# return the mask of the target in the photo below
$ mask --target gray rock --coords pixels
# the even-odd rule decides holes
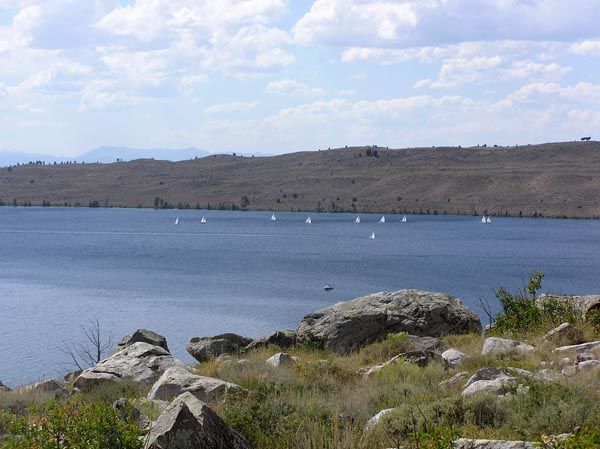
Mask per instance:
[[[276,368],[283,367],[289,367],[293,366],[296,362],[296,360],[288,354],[280,352],[272,356],[266,360],[266,363],[271,366]]]
[[[194,337],[190,339],[186,347],[188,353],[199,362],[203,362],[217,357],[225,353],[236,353],[243,349],[252,342],[252,339],[231,333],[227,333],[208,337]]]
[[[54,379],[47,379],[28,385],[24,386],[19,389],[22,391],[29,391],[43,393],[62,391],[66,388]]]
[[[125,336],[122,340],[117,347],[117,350],[125,349],[124,348],[138,342],[142,342],[161,347],[162,348],[169,352],[167,342],[165,337],[159,334],[149,330],[143,329],[138,329],[130,336]]]
[[[468,381],[461,395],[466,396],[478,393],[484,393],[502,395],[506,393],[516,385],[516,378],[512,376],[505,370],[498,368],[482,368],[475,373]]]
[[[469,378],[468,372],[467,371],[463,371],[456,374],[444,381],[441,381],[439,384],[440,387],[451,388],[463,383]]]
[[[169,352],[161,347],[142,342],[137,342],[121,350],[102,361],[92,368],[84,370],[75,380],[74,387],[81,389],[89,389],[104,382],[117,382],[123,380],[130,380],[150,387],[168,368],[177,367],[187,369],[185,364],[171,356]]]
[[[523,441],[488,440],[478,439],[472,439],[460,438],[454,442],[455,449],[537,449],[538,446],[535,443]]]
[[[600,341],[593,341],[595,342],[581,343],[583,344],[563,346],[555,349],[554,348],[554,352],[559,353],[575,353],[573,354],[591,352],[595,350],[600,350]]]
[[[304,317],[297,330],[298,342],[309,341],[316,342],[327,348],[339,353],[345,353],[385,337],[388,333],[406,332],[411,335],[440,337],[450,334],[460,334],[472,332],[481,333],[481,324],[478,316],[465,307],[459,299],[451,295],[413,290],[403,290],[395,292],[386,292],[376,293],[349,301],[338,303],[331,307],[319,310]]]
[[[169,401],[183,393],[188,392],[192,394],[198,399],[205,402],[221,399],[225,394],[242,390],[239,386],[219,379],[196,375],[186,370],[179,368],[170,368],[165,371],[152,387],[148,395],[148,399],[155,399]]]
[[[251,449],[250,444],[237,432],[232,429],[211,409],[207,405],[196,398],[187,391],[175,399],[159,417],[146,438],[144,449]]]
[[[372,431],[380,422],[383,417],[397,410],[394,408],[389,408],[391,409],[386,409],[382,410],[375,415],[366,422],[365,429],[364,428],[365,433]]]
[[[0,380],[0,392],[8,392],[12,390],[7,386]]]
[[[468,355],[462,352],[452,348],[445,351],[441,354],[442,359],[447,363],[449,367],[454,368],[462,364],[464,360],[468,358]]]
[[[550,341],[558,345],[571,345],[578,344],[584,342],[583,332],[575,326],[567,322],[565,322],[548,332],[544,337],[545,340]]]
[[[485,339],[482,350],[481,355],[495,355],[506,354],[529,353],[535,349],[533,346],[523,342],[512,340],[496,337],[490,337]]]
[[[596,360],[587,360],[577,364],[576,368],[577,372],[591,371],[600,368],[600,361]]]
[[[65,374],[63,378],[65,382],[69,383],[74,381],[82,372],[82,370],[74,370],[76,371],[69,372]]]
[[[282,349],[287,349],[294,346],[296,343],[296,332],[289,330],[284,330],[280,331],[276,331],[251,342],[251,343],[246,346],[245,350],[251,350],[266,347],[270,345],[275,345]]]

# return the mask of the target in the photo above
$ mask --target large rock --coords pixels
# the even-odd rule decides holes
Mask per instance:
[[[395,292],[386,292],[376,293],[349,301],[338,303],[331,307],[319,310],[304,317],[297,330],[298,340],[318,342],[327,348],[340,353],[345,353],[385,337],[389,333],[405,332],[417,336],[431,336],[438,337],[450,334],[462,334],[472,332],[481,333],[481,324],[477,315],[465,307],[459,299],[451,295],[413,290],[403,290]]]
[[[468,396],[477,393],[484,393],[498,395],[502,395],[506,393],[514,387],[516,383],[516,378],[512,376],[505,370],[498,368],[483,368],[479,370],[469,379],[462,392],[462,396]]]
[[[276,331],[251,342],[251,343],[247,345],[245,349],[248,350],[257,349],[269,346],[270,345],[275,345],[282,349],[286,349],[291,347],[296,344],[296,332],[289,330],[283,330],[281,331]]]
[[[207,405],[196,398],[187,391],[175,399],[159,417],[146,438],[144,449],[251,449],[250,444],[237,432],[232,429],[211,409]]]
[[[89,389],[104,382],[117,382],[123,380],[130,380],[148,386],[154,384],[163,373],[169,368],[175,367],[186,368],[184,363],[172,357],[170,353],[161,347],[142,342],[137,342],[115,353],[92,368],[84,370],[75,380],[74,387],[81,389]]]
[[[149,330],[143,329],[138,329],[131,335],[125,336],[122,340],[117,347],[117,350],[120,350],[135,343],[140,342],[148,343],[155,346],[159,346],[169,352],[167,342],[165,337],[159,334]]]
[[[534,443],[523,441],[488,440],[480,439],[472,439],[460,438],[454,442],[455,449],[535,449],[539,447]]]
[[[226,393],[242,390],[239,386],[219,379],[196,375],[186,370],[177,367],[167,369],[152,387],[148,395],[148,399],[155,399],[169,401],[185,392],[190,392],[198,399],[205,402],[221,399]]]
[[[533,346],[523,342],[496,337],[488,337],[484,342],[481,355],[498,355],[502,354],[529,353],[535,349]]]
[[[236,353],[244,348],[252,342],[252,339],[231,333],[226,333],[209,337],[194,337],[190,339],[186,347],[188,353],[194,357],[197,361],[202,362],[215,358],[224,353]]]
[[[565,322],[548,332],[544,337],[545,340],[550,341],[558,345],[572,345],[579,344],[585,341],[584,338],[583,332],[575,326],[567,322]]]

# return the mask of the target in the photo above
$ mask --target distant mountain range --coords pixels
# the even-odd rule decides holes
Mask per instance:
[[[150,159],[172,161],[179,161],[205,157],[215,153],[191,147],[179,149],[159,148],[142,149],[137,148],[102,146],[98,148],[88,151],[78,156],[72,157],[55,156],[48,154],[25,153],[10,151],[0,151],[0,167],[39,161],[43,161],[48,163],[73,161],[91,163],[97,162],[104,163],[116,162],[117,160],[124,161],[129,161],[139,159]],[[255,153],[256,156],[264,156],[267,154],[261,153]]]

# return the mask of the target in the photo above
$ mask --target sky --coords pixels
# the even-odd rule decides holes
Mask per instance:
[[[600,130],[600,0],[120,0],[0,0],[0,150],[44,153],[73,156],[102,145],[139,147],[194,147],[215,152],[228,151],[278,153],[356,145],[376,145],[393,147],[489,144],[509,145],[580,139]]]

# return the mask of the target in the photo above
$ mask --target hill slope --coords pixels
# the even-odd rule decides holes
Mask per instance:
[[[259,210],[316,210],[333,211],[471,214],[487,212],[497,215],[600,217],[600,142],[568,142],[516,147],[459,148],[450,147],[405,149],[397,150],[361,147],[314,152],[302,152],[270,157],[209,156],[201,159],[178,162],[139,160],[124,163],[27,166],[0,169],[0,198],[6,203],[30,202],[35,205],[47,202],[53,205],[87,205],[96,201],[100,206],[151,207],[155,204],[184,205],[218,208],[244,208]],[[377,156],[367,156],[376,150]]]

